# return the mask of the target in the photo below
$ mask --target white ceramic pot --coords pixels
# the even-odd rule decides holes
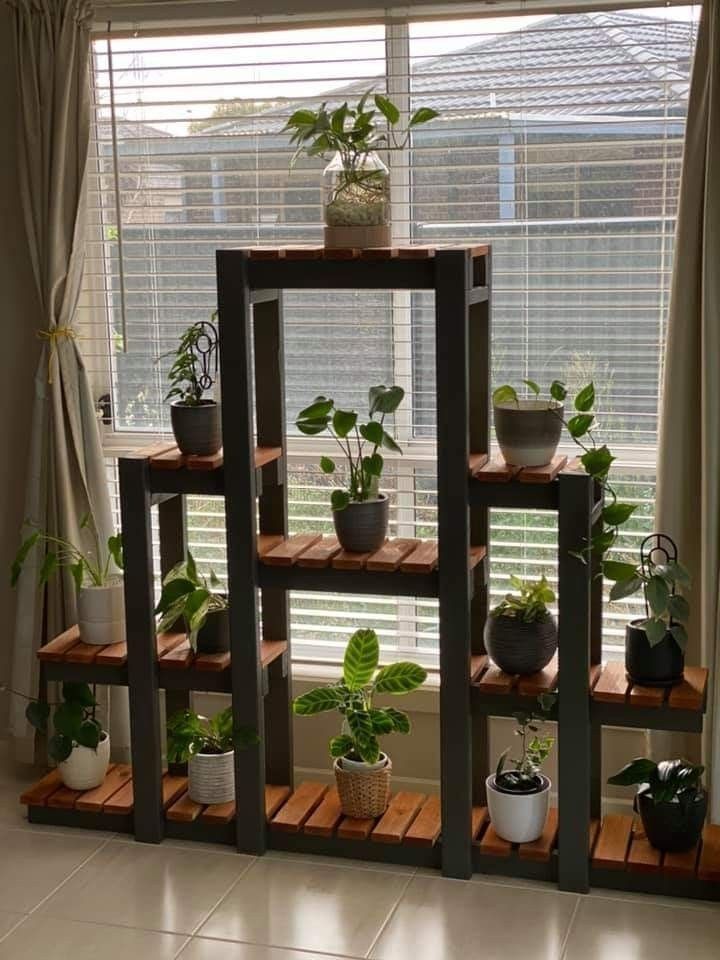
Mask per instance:
[[[124,583],[122,577],[117,577],[108,582],[106,586],[85,586],[78,591],[78,622],[81,640],[90,645],[107,645],[122,642],[126,639],[125,628]]]
[[[59,763],[58,768],[63,782],[66,787],[76,790],[90,790],[102,784],[106,775],[110,757],[110,739],[108,734],[103,732],[97,749],[75,745],[68,759]]]
[[[544,785],[540,791],[530,794],[513,794],[500,791],[495,785],[495,773],[486,779],[488,809],[492,825],[498,836],[512,843],[525,843],[534,841],[540,837],[544,828],[548,812],[551,781],[547,777],[540,775]]]
[[[344,757],[341,760],[342,769],[348,772],[359,773],[364,773],[368,774],[384,768],[388,762],[387,754],[381,753],[378,761],[372,765],[361,761],[357,761]]]
[[[188,794],[191,800],[201,804],[212,804],[227,803],[235,800],[234,751],[215,755],[198,753],[191,756],[188,763]]]

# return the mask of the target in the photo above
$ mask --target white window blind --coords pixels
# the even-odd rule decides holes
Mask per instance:
[[[652,525],[656,418],[679,170],[696,19],[691,7],[633,12],[598,12],[404,24],[104,39],[94,42],[95,129],[89,215],[91,228],[83,303],[83,349],[99,393],[111,394],[113,422],[107,436],[131,447],[133,434],[153,436],[170,430],[163,397],[166,362],[156,362],[189,323],[208,317],[216,305],[214,259],[217,247],[321,241],[320,162],[303,160],[289,173],[290,150],[281,128],[294,108],[356,100],[367,88],[386,89],[405,112],[425,103],[441,109],[441,118],[415,133],[409,151],[392,157],[394,229],[399,242],[490,241],[493,246],[493,377],[496,384],[531,377],[545,383],[559,375],[573,386],[593,377],[599,389],[600,431],[621,457],[615,473],[623,496],[641,504],[617,550],[635,550]],[[432,537],[435,522],[433,306],[426,294],[328,293],[285,297],[286,399],[290,434],[290,507],[292,528],[329,532],[328,482],[315,467],[322,445],[292,436],[293,415],[319,391],[360,409],[370,384],[398,382],[408,393],[395,428],[407,455],[388,470],[392,533]],[[433,665],[437,642],[436,608],[429,602],[292,594],[294,652],[305,658],[335,658],[341,642],[357,623],[376,623],[388,655],[415,653]],[[555,575],[554,516],[497,510],[492,517],[492,589],[495,599],[505,592],[509,573]],[[190,537],[199,558],[224,572],[223,502],[205,498],[191,503]],[[604,636],[609,647],[619,641],[633,602],[606,611]]]

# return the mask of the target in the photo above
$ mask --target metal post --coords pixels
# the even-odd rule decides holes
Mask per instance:
[[[175,496],[161,501],[158,507],[161,576],[164,578],[171,569],[185,558],[187,548],[185,497],[180,494]],[[187,710],[190,704],[190,692],[186,690],[165,690],[165,716],[166,720],[178,711]],[[178,773],[187,771],[187,764],[177,764]]]
[[[438,250],[435,259],[436,366],[438,431],[437,442],[438,474],[438,502],[440,678],[441,787],[442,797],[442,865],[445,876],[468,878],[472,872],[470,835],[472,806],[470,676],[470,646],[471,624],[468,558],[470,541],[467,473],[469,452],[468,369],[468,292],[470,273],[469,252],[461,250]]]
[[[602,664],[603,592],[602,563],[599,557],[593,556],[591,563],[591,578],[590,616],[591,620],[590,635],[590,660],[592,665]],[[594,719],[591,723],[591,775],[590,798],[591,818],[600,819],[602,811],[602,724]],[[592,530],[593,536],[602,530],[602,522],[598,520]],[[602,496],[602,489],[596,484],[594,494],[596,498]]]
[[[128,657],[128,680],[134,801],[134,827],[136,840],[159,843],[163,837],[161,774],[162,754],[153,589],[153,566],[151,520],[151,502],[148,459],[139,457],[126,457],[119,460],[120,497],[125,567],[125,602]]]
[[[590,538],[593,482],[587,475],[567,473],[559,476],[558,515],[559,624],[559,702],[558,706],[559,806],[560,811],[558,879],[560,890],[586,892],[589,888],[589,839],[591,764],[591,736],[589,687],[591,611],[590,601],[592,566],[571,554],[587,547]]]
[[[252,726],[264,741],[264,718],[262,704],[262,683],[258,636],[257,555],[256,542],[256,492],[252,390],[250,293],[248,287],[246,254],[220,250],[217,254],[217,270],[224,462],[226,498],[226,524],[231,643],[231,670],[233,718],[235,724]],[[264,798],[265,772],[264,748],[262,744],[235,752],[236,804],[236,833],[238,850],[260,855],[266,849]]]

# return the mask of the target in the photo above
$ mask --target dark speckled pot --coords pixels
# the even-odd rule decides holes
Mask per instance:
[[[505,672],[512,675],[529,675],[543,669],[551,660],[557,648],[557,625],[553,616],[548,613],[548,619],[542,622],[527,623],[512,617],[490,615],[487,619],[484,634],[485,647],[492,660]]]
[[[212,400],[203,400],[197,405],[188,405],[176,401],[171,404],[171,422],[177,446],[183,454],[203,456],[212,455],[220,450],[222,443],[220,404]]]
[[[378,499],[361,502],[351,502],[345,509],[332,511],[337,538],[344,550],[355,552],[372,552],[380,548],[386,539],[388,523],[388,497],[384,494],[380,494]]]

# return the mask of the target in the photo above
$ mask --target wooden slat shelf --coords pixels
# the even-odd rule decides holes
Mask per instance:
[[[557,653],[548,665],[542,670],[532,675],[522,676],[506,674],[485,655],[479,655],[472,658],[471,667],[471,683],[474,689],[481,693],[499,697],[510,695],[535,698],[540,694],[554,691],[557,685],[558,673],[558,658]]]
[[[498,836],[493,827],[485,807],[478,807],[474,809],[473,846],[482,857],[507,858],[516,857],[521,860],[544,864],[549,864],[557,845],[558,825],[558,812],[556,808],[550,808],[542,835],[538,840],[523,844],[514,844]]]
[[[434,258],[437,250],[460,249],[454,244],[441,245],[416,245],[400,247],[370,248],[335,248],[320,246],[292,246],[280,248],[272,247],[254,247],[247,250],[250,260],[324,260],[329,261],[346,260],[426,260]],[[479,245],[472,248],[471,253],[473,258],[485,256],[489,250],[488,245]]]
[[[593,710],[598,719],[607,724],[633,723],[634,716],[639,726],[647,726],[658,729],[701,730],[706,703],[708,676],[707,668],[686,666],[683,682],[675,686],[667,688],[649,687],[633,684],[627,677],[624,664],[618,661],[609,661],[603,665],[596,665],[591,672],[590,681]]]
[[[469,473],[472,478],[483,483],[507,483],[511,481],[528,484],[547,484],[555,480],[562,471],[574,472],[577,468],[577,461],[573,460],[568,463],[568,457],[564,455],[556,455],[549,464],[520,468],[507,464],[501,456],[494,456],[491,460],[485,453],[471,453],[469,460]]]
[[[222,468],[224,462],[222,449],[216,454],[205,456],[184,455],[173,442],[164,443],[137,449],[136,456],[143,456],[148,459],[152,470],[167,471],[177,471],[183,469],[198,472],[211,472]],[[255,468],[259,469],[274,461],[278,460],[282,455],[282,447],[257,447],[255,451]]]

